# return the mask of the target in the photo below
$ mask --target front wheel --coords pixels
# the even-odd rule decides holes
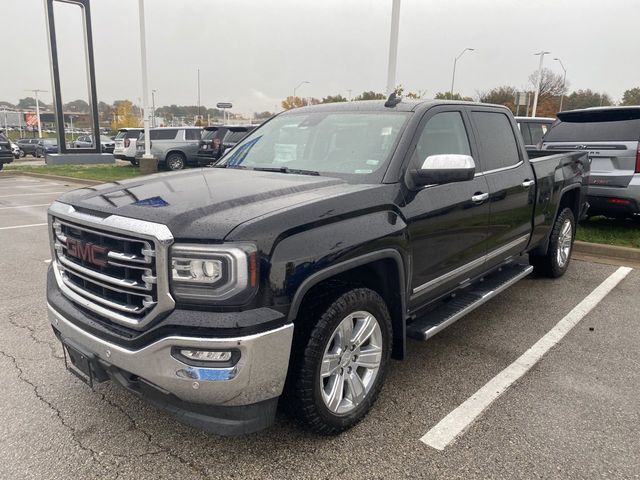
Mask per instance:
[[[392,346],[392,326],[387,306],[382,298],[374,291],[364,288],[355,288],[343,294],[321,312],[306,339],[299,339],[299,347],[304,349],[302,354],[295,356],[292,362],[292,402],[296,417],[315,432],[326,435],[334,435],[351,427],[360,421],[371,408],[381,389]],[[302,318],[312,322],[314,318]]]
[[[140,165],[140,161],[137,159],[133,159],[131,160],[130,161],[131,165],[133,165],[135,167],[139,167]]]
[[[562,276],[568,268],[570,261],[573,244],[575,236],[575,218],[572,210],[568,208],[564,208],[559,214],[556,219],[553,226],[546,255],[530,255],[530,262],[536,273],[552,278],[556,278]]]
[[[166,159],[166,165],[169,170],[173,171],[182,170],[185,166],[185,160],[182,154],[176,153],[171,153]]]

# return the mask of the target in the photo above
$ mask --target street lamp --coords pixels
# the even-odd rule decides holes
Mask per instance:
[[[296,93],[297,89],[301,87],[304,84],[310,84],[311,82],[305,80],[305,81],[300,82],[293,90],[293,96],[292,103],[295,108],[295,103]]]
[[[463,56],[466,51],[475,51],[475,49],[473,48],[466,48],[454,59],[453,68],[452,79],[450,93],[450,99],[453,100],[453,96],[455,77],[457,61]]]
[[[537,76],[537,83],[536,90],[534,96],[534,102],[532,112],[532,117],[536,116],[537,107],[540,90],[542,78],[542,71],[544,55],[552,53],[548,51],[541,51],[534,54],[540,56],[540,60],[539,65]]]
[[[563,78],[563,80],[561,96],[560,102],[559,111],[562,111],[563,105],[563,101],[565,89],[566,81],[566,74],[567,72],[560,58],[555,58],[553,59],[559,62],[564,73]]]

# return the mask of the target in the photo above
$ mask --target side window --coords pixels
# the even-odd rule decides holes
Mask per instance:
[[[185,130],[185,139],[188,140],[200,140],[201,138],[201,131],[196,129],[189,129]]]
[[[440,154],[458,154],[471,155],[471,151],[467,134],[462,117],[461,112],[442,112],[434,115],[425,125],[416,146],[416,154],[419,162],[424,161],[428,156]]]
[[[548,128],[548,124],[536,123],[532,123],[529,125],[531,133],[531,143],[526,143],[536,145],[541,141],[543,136],[546,132]]]
[[[177,129],[163,129],[159,130],[152,130],[150,133],[150,140],[172,140],[176,138],[176,135],[179,130]]]
[[[485,171],[489,171],[514,165],[520,161],[518,148],[515,136],[510,123],[509,119],[506,114],[495,112],[473,111],[471,114],[475,125],[477,129],[481,151],[482,163]]]
[[[533,144],[531,139],[530,124],[526,123],[518,123],[518,126],[521,132],[525,145],[529,145]]]

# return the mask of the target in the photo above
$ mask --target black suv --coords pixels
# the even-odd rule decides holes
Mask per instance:
[[[205,127],[199,146],[198,153],[198,159],[200,164],[204,165],[214,163],[223,155],[225,151],[233,147],[249,133],[257,127],[252,125],[246,126],[223,126],[213,126]],[[219,151],[215,148],[214,140],[219,139],[222,147]]]

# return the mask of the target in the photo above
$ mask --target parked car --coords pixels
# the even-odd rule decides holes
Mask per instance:
[[[544,136],[550,127],[556,120],[556,119],[545,117],[521,117],[517,116],[516,120],[526,146],[529,149],[535,149],[540,148],[543,136]]]
[[[0,130],[0,170],[2,170],[5,164],[13,162],[14,156],[11,145],[11,142],[5,134]]]
[[[602,215],[621,218],[631,217],[640,218],[640,106],[628,107],[600,107],[561,112],[558,114],[559,122],[553,126],[543,139],[542,149],[552,152],[565,149],[578,149],[588,152],[591,162],[591,170],[588,201],[590,205],[588,216]]]
[[[213,126],[205,127],[202,134],[202,139],[199,144],[198,155],[198,160],[200,165],[207,165],[212,163],[220,158],[214,158],[214,150],[213,145],[215,139],[221,140],[223,152],[233,147],[249,133],[257,127],[252,125],[244,126],[228,126],[222,125],[220,126]]]
[[[140,128],[120,128],[116,136],[114,142],[115,142],[114,157],[118,159],[130,161],[134,165],[139,165],[139,162],[135,159],[136,151],[136,142],[144,130]]]
[[[57,139],[48,138],[46,139],[39,139],[38,144],[37,142],[35,153],[35,157],[39,158],[41,157],[45,157],[47,154],[58,153],[58,146]]]
[[[406,102],[391,98],[386,102],[347,102],[297,108],[278,115],[248,135],[213,168],[156,175],[66,192],[48,209],[53,260],[48,273],[48,311],[53,328],[70,360],[69,367],[92,383],[112,379],[195,427],[223,434],[249,433],[271,425],[287,380],[288,412],[316,432],[333,435],[358,423],[370,409],[382,387],[390,357],[403,358],[407,337],[426,340],[533,271],[553,278],[563,275],[569,266],[577,219],[585,209],[589,164],[586,152],[570,152],[529,160],[514,118],[508,108],[483,104],[434,101]]]
[[[202,131],[201,127],[162,127],[150,129],[151,153],[160,165],[170,170],[180,170],[184,168],[188,165],[198,165],[199,162],[197,153]],[[139,162],[144,153],[144,134],[141,134],[137,142],[137,147],[135,160]]]
[[[24,156],[31,155],[35,157],[37,144],[41,140],[38,138],[23,138],[18,140],[17,139],[17,144],[21,150],[24,154]]]
[[[11,149],[15,160],[23,157],[26,155],[24,153],[16,143],[12,142],[10,142]]]
[[[93,139],[92,135],[84,135],[77,138],[72,144],[72,148],[93,148],[94,146]],[[115,148],[115,141],[109,137],[105,135],[100,135],[101,152],[106,153],[113,153]]]

